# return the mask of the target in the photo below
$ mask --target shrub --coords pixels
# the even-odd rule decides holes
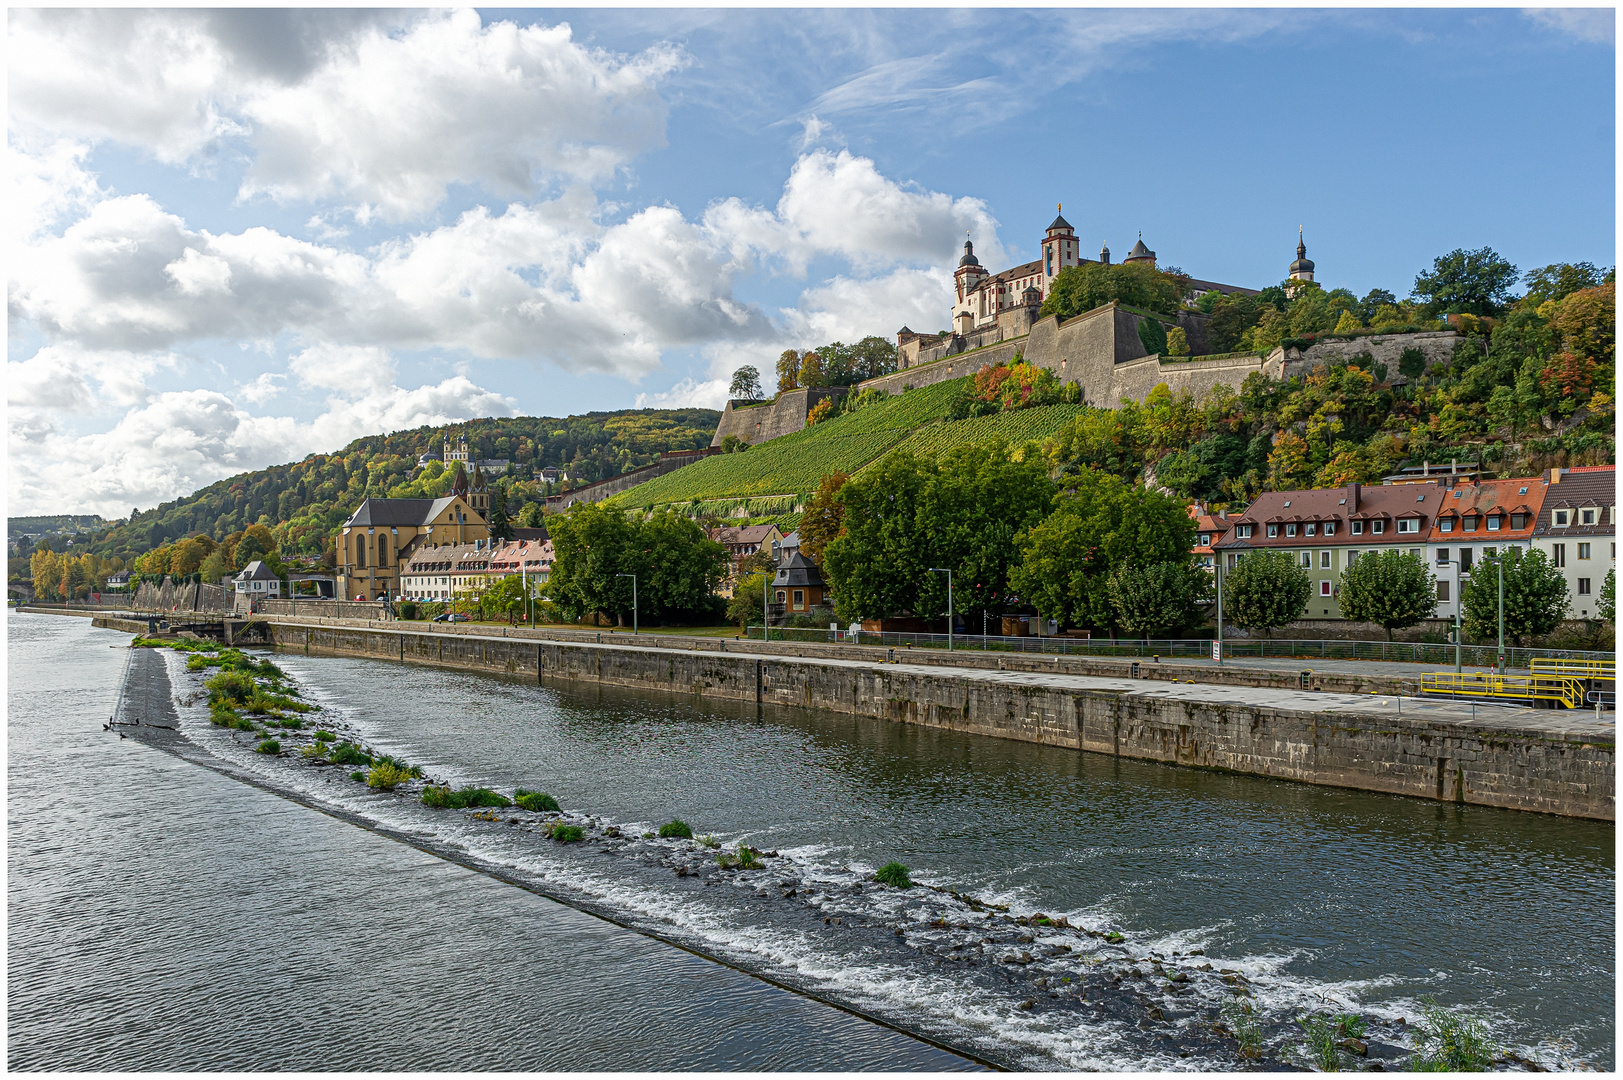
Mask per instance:
[[[741,843],[735,853],[719,852],[716,858],[718,865],[725,869],[742,869],[746,870],[759,868],[763,865],[760,860],[761,853]]]
[[[372,767],[365,780],[369,787],[379,790],[391,790],[398,785],[412,778],[408,771],[388,762],[380,762]]]
[[[228,726],[234,729],[248,731],[254,731],[256,728],[252,721],[245,717],[236,716],[228,722]]]
[[[674,838],[691,839],[693,835],[690,827],[684,822],[679,819],[674,819],[658,829],[658,836],[663,839]]]
[[[1409,1070],[1418,1072],[1445,1071],[1480,1072],[1488,1070],[1497,1052],[1487,1039],[1485,1030],[1480,1021],[1471,1016],[1457,1015],[1438,1005],[1433,997],[1421,997],[1423,1018],[1416,1026],[1417,1050],[1408,1063]]]
[[[398,605],[397,610],[398,619],[407,620],[414,620],[418,618],[418,608],[416,603],[412,601],[404,601]]]
[[[205,681],[205,687],[209,693],[210,703],[219,702],[235,705],[246,703],[252,698],[258,688],[252,677],[237,671],[227,670]]]
[[[556,812],[560,810],[559,804],[553,797],[543,792],[532,792],[521,788],[516,790],[514,802],[521,808],[533,812],[551,811]]]
[[[275,739],[265,739],[258,744],[255,751],[262,754],[275,755],[281,752],[279,741]]]
[[[874,878],[877,882],[898,888],[904,889],[911,888],[912,884],[907,866],[892,860],[877,871]]]
[[[420,767],[412,765],[388,755],[383,755],[376,758],[377,764],[390,766],[404,773],[408,778],[421,778],[422,772]]]
[[[283,718],[278,722],[282,728],[298,730],[302,728],[304,721],[296,718]]]
[[[350,774],[351,779],[359,781],[364,781],[366,778],[366,774],[361,771],[355,771]]]
[[[422,804],[435,808],[462,809],[472,807],[483,807],[504,808],[512,805],[511,801],[491,789],[480,787],[469,787],[454,791],[447,785],[427,788],[422,793]]]
[[[584,839],[584,831],[580,826],[569,825],[559,822],[555,822],[548,831],[549,836],[556,841],[567,843],[576,842]]]
[[[331,752],[330,759],[335,765],[356,765],[369,766],[373,764],[373,758],[355,743],[346,741],[338,744]]]
[[[305,748],[301,753],[305,759],[314,760],[323,760],[327,750],[327,745],[319,742],[312,746]]]
[[[220,726],[230,726],[232,722],[238,718],[238,714],[228,705],[222,702],[215,702],[210,704],[210,722]]]
[[[331,732],[323,730],[318,730],[314,732],[314,738],[319,741],[323,741],[332,742],[336,741],[336,736]]]

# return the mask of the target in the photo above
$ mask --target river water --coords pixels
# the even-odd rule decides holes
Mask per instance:
[[[1239,994],[1263,1021],[1267,1062],[1299,1060],[1294,1016],[1314,1010],[1357,1011],[1369,1022],[1371,1049],[1406,1046],[1422,995],[1485,1017],[1495,1043],[1552,1067],[1614,1067],[1614,830],[1608,825],[1202,772],[802,710],[748,709],[536,685],[383,662],[277,655],[331,729],[418,764],[438,780],[549,791],[589,838],[568,846],[544,838],[539,814],[428,810],[410,792],[374,793],[336,768],[252,753],[253,738],[211,727],[177,654],[144,654],[171,677],[186,753],[249,784],[100,729],[121,681],[127,637],[48,615],[10,618],[10,1055],[23,1067],[942,1068],[973,1064],[896,1032],[581,913],[593,913],[998,1064],[1031,1068],[1235,1068],[1245,1064],[1210,1024]],[[700,844],[642,837],[675,816],[730,848],[741,842],[772,852],[761,869],[724,871]],[[904,892],[871,883],[874,867],[901,860],[921,886]]]

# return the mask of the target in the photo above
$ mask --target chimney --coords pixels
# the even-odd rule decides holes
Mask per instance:
[[[1423,477],[1429,477],[1429,461],[1423,461]]]
[[[1551,485],[1560,483],[1560,473],[1561,471],[1559,467],[1553,467],[1550,471],[1550,481]]]
[[[1457,458],[1451,459],[1450,474],[1453,475],[1457,475]]]
[[[1350,514],[1359,512],[1359,498],[1361,489],[1361,485],[1356,482],[1348,484],[1348,513]]]

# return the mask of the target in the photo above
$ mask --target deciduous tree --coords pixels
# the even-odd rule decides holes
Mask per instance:
[[[754,400],[759,399],[763,396],[758,368],[751,366],[743,366],[734,371],[729,388],[729,397],[733,399]]]
[[[1436,258],[1432,270],[1417,275],[1412,294],[1433,314],[1462,313],[1485,317],[1501,314],[1510,289],[1517,282],[1517,268],[1487,246],[1473,251],[1458,249]]]
[[[1175,313],[1181,305],[1182,293],[1179,282],[1146,263],[1104,264],[1090,262],[1060,270],[1051,283],[1049,295],[1041,309],[1042,316],[1057,315],[1063,319],[1087,312],[1114,301],[1163,314]]]
[[[1524,551],[1515,547],[1503,550],[1504,625],[1506,635],[1516,646],[1554,631],[1566,616],[1569,600],[1565,576],[1541,550]],[[1467,635],[1480,640],[1497,640],[1499,621],[1499,568],[1489,561],[1479,562],[1461,589],[1462,623]]]
[[[1435,614],[1437,600],[1435,580],[1422,559],[1413,552],[1396,549],[1364,553],[1345,569],[1340,578],[1339,608],[1342,617],[1350,620],[1376,623],[1384,628],[1390,642],[1394,630],[1413,626]]]
[[[1248,630],[1262,630],[1269,633],[1298,619],[1305,611],[1311,597],[1312,584],[1308,574],[1298,563],[1293,553],[1288,551],[1254,550],[1244,554],[1233,568],[1226,570],[1223,577],[1223,605],[1225,618],[1235,625]]]
[[[825,547],[843,532],[844,504],[839,498],[839,492],[849,478],[845,472],[836,471],[824,477],[809,503],[798,527],[801,552],[821,566]]]
[[[1211,589],[1212,575],[1188,559],[1149,564],[1126,563],[1120,566],[1110,575],[1107,585],[1110,599],[1118,624],[1126,631],[1144,638],[1160,636],[1195,622],[1199,616],[1199,606]]]

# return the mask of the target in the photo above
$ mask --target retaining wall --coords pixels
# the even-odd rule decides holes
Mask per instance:
[[[1227,770],[1294,781],[1614,821],[1614,745],[1611,725],[1590,724],[1585,715],[1502,711],[1499,719],[1468,721],[1463,708],[1436,705],[1420,717],[1396,716],[1347,695],[1256,691],[1244,696],[1207,687],[1166,687],[1127,680],[1019,677],[1004,671],[932,670],[925,664],[891,665],[856,659],[740,652],[761,642],[675,648],[276,621],[268,627],[278,648],[437,665],[543,682],[550,678],[717,699],[830,709],[836,712],[1155,761]],[[1016,657],[980,658],[1004,666]],[[1033,671],[1058,667],[1038,662]]]

